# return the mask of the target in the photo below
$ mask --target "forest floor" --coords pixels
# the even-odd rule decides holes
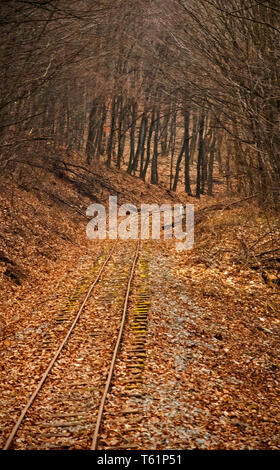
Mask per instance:
[[[36,173],[39,182],[34,184],[34,176],[24,176],[20,182],[1,180],[0,203],[2,215],[0,238],[1,365],[0,376],[1,400],[0,405],[1,433],[0,441],[2,445],[44,370],[44,364],[37,354],[59,312],[87,277],[90,271],[108,251],[112,241],[89,241],[86,236],[86,208],[93,202],[106,203],[109,194],[118,195],[119,203],[164,203],[187,202],[195,205],[195,243],[192,250],[177,252],[173,241],[144,241],[141,247],[147,264],[151,306],[147,334],[147,353],[143,378],[142,419],[131,441],[124,443],[121,439],[123,423],[107,422],[100,439],[102,448],[182,449],[280,449],[279,421],[280,417],[279,396],[280,367],[279,352],[279,311],[280,297],[276,266],[271,261],[271,256],[279,246],[279,223],[275,217],[256,208],[252,200],[238,202],[238,198],[226,195],[223,186],[215,197],[203,196],[199,202],[182,194],[176,195],[127,175],[101,166],[95,169],[91,180],[83,186],[82,170],[72,180],[67,172],[55,176]],[[80,189],[92,185],[94,189],[92,194]],[[115,402],[112,394],[108,402]],[[106,188],[100,182],[103,177]]]

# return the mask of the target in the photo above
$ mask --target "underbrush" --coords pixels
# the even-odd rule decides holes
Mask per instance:
[[[193,249],[187,252],[181,252],[177,257],[177,274],[185,280],[192,295],[204,305],[205,301],[214,308],[222,309],[227,306],[228,310],[234,312],[237,307],[245,312],[255,312],[260,315],[273,316],[277,321],[280,304],[280,292],[279,288],[280,280],[280,224],[277,214],[266,212],[252,205],[241,206],[210,212],[195,226],[195,243]]]
[[[258,272],[262,275],[265,282],[279,284],[280,264],[280,250],[279,246],[280,234],[280,226],[278,214],[264,212],[262,209],[250,206],[239,208],[235,208],[227,210],[220,210],[209,215],[199,225],[197,229],[197,243],[194,250],[197,251],[199,258],[203,258],[206,265],[219,266],[225,264],[232,267],[234,266],[238,269],[245,269],[249,268]]]

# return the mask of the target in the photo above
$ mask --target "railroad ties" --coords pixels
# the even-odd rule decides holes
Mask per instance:
[[[145,282],[140,291],[139,289],[136,293],[136,300],[134,309],[130,314],[129,328],[132,330],[131,346],[128,350],[127,368],[130,373],[127,379],[126,388],[128,390],[132,390],[139,387],[143,380],[142,376],[146,357],[146,342],[148,318],[148,314],[150,306],[148,287]],[[148,273],[148,266],[146,261],[140,260],[139,265],[141,274],[139,275],[146,280]]]
[[[108,398],[112,387],[119,379],[116,364],[124,362],[125,378],[121,378],[121,390],[119,399],[125,404],[120,414],[127,422],[125,428],[130,436],[136,429],[131,420],[142,419],[141,407],[143,376],[146,354],[146,342],[149,306],[148,278],[148,262],[139,258],[140,243],[117,241],[97,272],[93,269],[73,294],[65,306],[56,316],[55,323],[61,335],[57,334],[56,328],[49,329],[42,344],[42,349],[54,353],[37,386],[29,398],[7,439],[4,449],[70,449],[97,449],[100,433],[106,427]],[[122,444],[127,446],[133,448],[133,442],[126,438]],[[61,342],[60,338],[66,329],[67,333]],[[91,275],[97,276],[92,283]],[[115,419],[118,415],[118,411],[114,410]],[[80,306],[82,295],[86,296]],[[80,305],[79,312],[75,312]]]
[[[150,304],[149,281],[149,270],[148,261],[142,256],[139,260],[135,274],[133,286],[131,292],[126,324],[121,347],[115,369],[107,404],[104,408],[104,413],[98,448],[104,450],[113,449],[117,450],[122,449],[132,450],[137,448],[136,437],[140,430],[139,427],[144,416],[142,403],[145,393],[143,376],[147,352],[146,348],[147,342],[148,325]]]

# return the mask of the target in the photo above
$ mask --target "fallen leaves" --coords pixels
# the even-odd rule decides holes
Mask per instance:
[[[253,220],[244,225],[244,214],[240,208],[226,214],[217,214],[201,224],[201,230],[192,251],[178,255],[170,243],[145,243],[145,253],[149,260],[149,281],[152,293],[148,327],[141,330],[146,339],[145,351],[138,351],[140,360],[132,363],[131,374],[141,372],[141,383],[130,379],[131,402],[122,398],[127,372],[120,364],[118,370],[121,384],[115,383],[108,401],[109,410],[101,440],[106,447],[149,449],[194,449],[280,449],[279,422],[279,294],[274,285],[266,285],[260,273],[251,269],[248,255],[250,246],[264,251],[270,242],[262,236],[260,246],[256,241],[265,227],[258,227]],[[44,247],[42,258],[34,256],[36,245],[33,237],[29,245],[18,235],[19,247],[26,246],[24,262],[17,252],[16,261],[32,273],[32,277],[26,285],[17,286],[10,284],[2,292],[2,315],[5,319],[1,374],[1,416],[5,435],[26,402],[26,393],[33,390],[50,352],[38,353],[38,343],[45,333],[52,329],[52,324],[92,265],[93,257],[98,258],[106,244],[88,245],[84,238],[84,227],[69,223],[69,215],[63,219],[63,228],[68,223],[71,236],[80,246],[70,245],[56,236],[47,242],[47,236],[51,228],[59,228],[49,219],[51,214],[46,208],[43,223],[47,225],[43,231],[39,222],[33,227],[37,234],[41,234]],[[69,350],[69,356],[54,368],[51,386],[44,405],[39,411],[48,419],[52,410],[62,417],[66,407],[71,415],[71,403],[84,397],[83,406],[86,413],[99,398],[99,386],[96,371],[101,371],[105,378],[110,358],[102,356],[103,346],[99,340],[102,330],[106,330],[109,342],[115,338],[112,323],[104,320],[101,325],[90,323],[90,329],[80,329],[75,347]],[[79,428],[80,440],[71,442],[74,448],[84,448],[91,429],[83,426],[73,413],[73,428]],[[110,307],[112,297],[110,293],[98,306],[99,295],[93,295],[94,310],[102,320]],[[49,448],[63,448],[70,434],[58,436],[54,431]],[[59,389],[62,371],[66,371],[71,361],[67,393]],[[18,439],[17,445],[24,448],[34,445],[35,438],[30,435],[30,440]],[[123,301],[117,286],[113,299],[119,305]],[[40,445],[44,447],[44,432],[38,431],[35,436],[41,435]],[[122,176],[118,175],[123,191],[127,191]],[[77,354],[82,346],[89,356]],[[28,192],[28,196],[36,205],[35,196]],[[11,233],[6,230],[8,242]],[[51,348],[55,346],[58,333]]]

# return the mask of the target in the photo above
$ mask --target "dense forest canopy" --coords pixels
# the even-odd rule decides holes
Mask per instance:
[[[110,460],[109,451],[144,451],[144,464],[172,463],[187,450],[280,450],[279,416],[280,206],[279,200],[280,176],[280,1],[274,0],[0,0],[0,223],[0,411],[1,421],[0,446],[5,450],[105,450],[105,464],[130,463]]]
[[[12,172],[23,163],[43,165],[59,146],[79,153],[85,164],[94,166],[100,158],[110,166],[116,166],[155,184],[162,184],[159,165],[166,168],[167,179],[163,182],[172,190],[176,191],[179,178],[183,178],[186,193],[197,197],[206,192],[211,195],[213,191],[213,166],[217,165],[221,174],[225,176],[231,189],[249,196],[256,195],[260,204],[278,207],[280,168],[279,143],[280,77],[279,67],[280,9],[277,0],[199,0],[139,0],[135,1],[81,0],[72,3],[65,0],[4,1],[0,5],[1,42],[0,100],[1,170]],[[190,170],[196,171],[195,187],[191,187]]]

